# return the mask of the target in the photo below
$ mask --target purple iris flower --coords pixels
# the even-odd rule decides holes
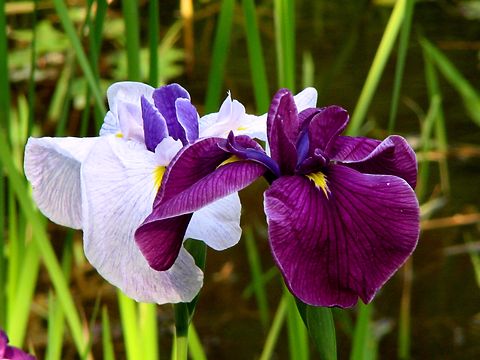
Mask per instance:
[[[349,121],[348,113],[341,107],[309,108],[298,113],[292,94],[283,88],[274,96],[267,118],[267,136],[271,153],[269,157],[250,137],[230,135],[228,139],[211,138],[202,140],[184,148],[171,163],[155,201],[153,211],[136,232],[136,241],[150,265],[158,269],[168,268],[179,249],[188,220],[192,212],[251,183],[256,177],[264,175],[271,185],[264,195],[264,206],[268,224],[269,241],[274,258],[291,292],[305,303],[316,306],[331,306],[350,307],[356,304],[359,296],[365,303],[369,303],[380,288],[406,260],[415,248],[419,235],[419,207],[414,191],[417,174],[416,156],[408,143],[401,136],[390,136],[383,141],[360,137],[340,136]],[[164,234],[169,234],[169,243],[156,241],[160,235],[165,239]]]
[[[20,349],[8,345],[9,340],[5,332],[0,329],[0,360],[35,360],[35,357],[24,352]]]

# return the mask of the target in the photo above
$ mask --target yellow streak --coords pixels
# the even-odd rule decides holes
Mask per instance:
[[[154,183],[156,191],[159,189],[164,175],[166,168],[165,166],[157,166],[153,172],[154,179]]]
[[[241,126],[237,128],[237,131],[242,131],[247,130],[247,127]]]
[[[316,172],[318,173],[312,173],[305,176],[314,182],[316,187],[322,189],[322,190],[327,198],[328,200],[330,191],[328,188],[327,179],[325,175],[321,172]]]
[[[217,166],[217,170],[220,167],[225,165],[231,163],[243,160],[239,158],[235,155],[232,156],[228,158],[219,165]]]
[[[118,138],[123,138],[123,134],[120,132],[119,132],[114,135]]]

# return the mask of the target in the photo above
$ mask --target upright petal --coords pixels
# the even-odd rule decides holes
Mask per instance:
[[[164,117],[167,123],[169,134],[172,137],[176,140],[181,139],[184,143],[185,136],[185,132],[178,119],[175,104],[177,99],[182,98],[190,100],[190,96],[186,89],[175,83],[169,85],[163,86],[155,90],[152,95],[154,100],[155,105],[159,111]]]
[[[143,125],[145,144],[148,150],[155,151],[155,149],[160,142],[168,136],[168,130],[166,122],[164,118],[154,106],[146,98],[142,96],[141,98],[141,102]]]
[[[293,97],[297,108],[297,111],[300,112],[308,108],[315,108],[317,103],[318,94],[316,89],[312,87],[307,87],[299,93]]]
[[[45,138],[29,138],[25,150],[24,168],[25,174],[33,189],[33,197],[37,205],[44,215],[54,222],[71,228],[80,229],[82,225],[82,208],[80,174],[80,166],[98,138],[75,138],[71,137],[57,138],[43,137]]]
[[[318,184],[304,176],[283,177],[275,181],[265,194],[265,210],[269,227],[269,236],[272,252],[289,288],[303,302],[316,306],[333,306],[352,307],[359,297],[366,303],[370,302],[377,291],[405,261],[415,248],[419,234],[419,209],[417,200],[411,187],[400,177],[385,175],[365,175],[342,165],[332,165],[326,175],[326,182]],[[318,185],[327,185],[327,190]]]
[[[374,139],[363,137],[337,136],[335,139],[327,155],[331,158],[331,160],[348,163],[362,160],[370,154],[381,142],[381,141]]]
[[[325,154],[329,153],[330,149],[333,145],[336,137],[344,130],[348,123],[349,119],[347,111],[338,106],[329,106],[321,109],[312,117],[308,126],[308,133],[310,148],[308,153],[312,155],[316,149],[322,150]]]
[[[163,246],[160,242],[168,243],[170,249],[178,248],[182,242],[192,213],[247,186],[265,172],[264,166],[250,161],[226,161],[231,155],[224,151],[226,140],[218,138],[206,138],[182,149],[167,169],[159,192],[156,199],[153,211],[135,233],[137,244],[151,266],[155,269],[168,269],[171,264],[172,254],[160,254],[156,249]],[[245,137],[238,137],[237,141],[245,147],[260,147],[252,140]],[[216,243],[216,238],[202,239],[215,248],[224,248],[224,242]],[[207,237],[211,232],[203,232]],[[232,239],[237,235],[231,234]]]
[[[152,95],[154,88],[146,84],[135,82],[130,82],[118,82],[111,85],[107,91],[107,97],[110,111],[106,115],[104,122],[100,131],[100,136],[112,134],[117,134],[121,131],[118,116],[118,104],[121,103],[125,104],[126,103],[135,105],[138,109],[138,115],[141,115],[140,103],[140,99],[143,95],[148,99],[152,99]]]
[[[191,103],[189,99],[178,98],[175,103],[176,111],[178,120],[184,131],[184,137],[182,141],[186,144],[191,143],[198,139],[199,135],[199,117],[198,113],[196,109]]]
[[[367,140],[363,139],[356,142],[355,150],[347,157],[340,161],[346,165],[363,173],[392,175],[399,176],[409,183],[412,188],[415,188],[417,177],[417,165],[416,156],[413,150],[408,143],[403,137],[397,135],[393,135],[388,137],[380,143],[367,155],[365,154],[370,147],[375,144],[375,140]],[[365,155],[364,157],[359,157],[360,154]],[[337,154],[336,159],[341,159]],[[351,144],[353,140],[348,140]]]
[[[117,138],[110,136],[99,139],[84,163],[82,169],[84,236],[84,247],[87,258],[103,277],[131,297],[138,301],[162,303],[189,302],[197,294],[202,284],[202,273],[195,265],[191,256],[183,250],[175,257],[173,266],[167,271],[159,272],[151,268],[135,244],[134,231],[150,213],[158,187],[155,154],[147,150],[140,144],[131,141],[127,142]]]
[[[279,164],[282,174],[292,174],[297,164],[297,155],[296,144],[299,133],[299,127],[297,109],[292,94],[286,89],[281,89],[275,95],[271,103],[267,119],[267,136],[271,152],[271,156],[274,161]]]

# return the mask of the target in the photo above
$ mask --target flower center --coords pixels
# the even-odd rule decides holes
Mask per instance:
[[[330,191],[328,187],[326,175],[324,173],[320,172],[315,172],[317,173],[311,173],[306,175],[306,177],[313,181],[316,187],[322,190],[327,198],[328,200]]]
[[[165,166],[157,166],[154,171],[153,173],[154,181],[155,188],[158,193],[158,191],[159,189],[165,172],[166,168]]]

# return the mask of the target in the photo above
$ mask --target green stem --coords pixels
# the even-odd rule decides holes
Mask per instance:
[[[187,303],[179,303],[174,305],[175,319],[175,344],[176,360],[186,360],[188,353],[188,331],[190,319]]]

